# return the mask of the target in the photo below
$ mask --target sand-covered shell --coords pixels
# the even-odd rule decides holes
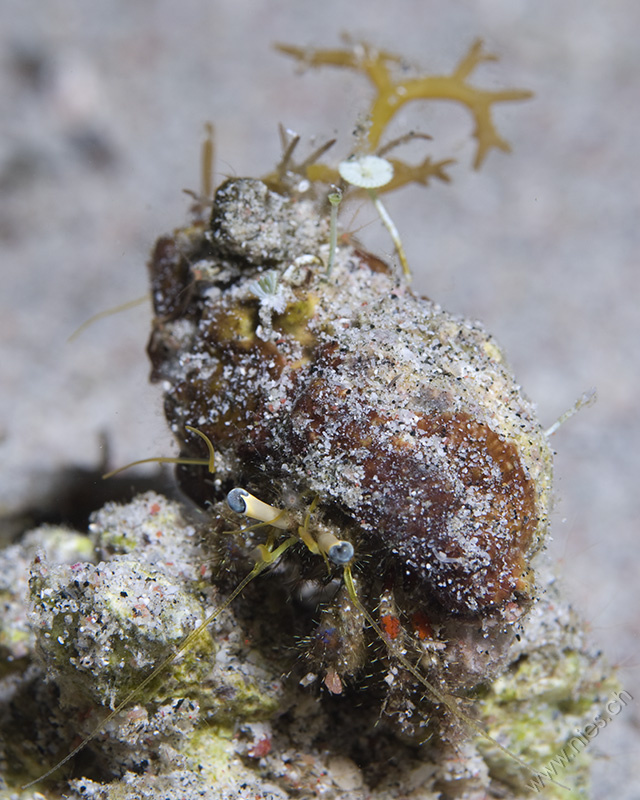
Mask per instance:
[[[383,263],[349,244],[339,246],[333,271],[327,276],[328,214],[311,201],[278,195],[258,180],[227,181],[216,193],[210,226],[195,226],[159,240],[150,263],[156,318],[149,347],[154,379],[164,381],[166,414],[186,454],[200,454],[200,443],[184,431],[187,424],[209,436],[216,449],[216,475],[183,472],[183,488],[201,502],[218,499],[232,486],[245,486],[263,499],[281,505],[286,493],[320,501],[321,514],[353,541],[357,558],[365,553],[411,583],[428,600],[448,611],[475,613],[532,596],[531,556],[542,543],[547,523],[552,457],[532,406],[506,366],[501,350],[479,324],[447,314],[437,304],[417,295]]]

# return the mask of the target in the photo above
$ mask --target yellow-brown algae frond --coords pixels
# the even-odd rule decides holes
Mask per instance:
[[[336,142],[335,138],[325,142],[298,164],[293,157],[300,138],[298,134],[279,125],[279,130],[283,154],[275,170],[263,177],[262,180],[271,190],[281,194],[292,194],[292,187],[296,186],[296,191],[303,194],[306,190],[305,183],[317,181],[309,173],[317,166],[332,172],[333,176],[330,180],[326,181],[322,178],[318,179],[322,182],[336,182],[337,171],[316,163]]]
[[[393,166],[394,174],[392,180],[378,191],[383,192],[388,192],[402,187],[412,182],[427,186],[431,179],[437,179],[447,183],[451,183],[451,178],[445,170],[456,161],[452,158],[434,162],[428,155],[420,164],[412,165],[398,159],[388,159]]]
[[[295,58],[304,65],[314,67],[329,65],[354,69],[364,73],[373,84],[377,93],[371,108],[367,147],[369,152],[375,151],[387,126],[401,107],[409,101],[418,100],[448,100],[461,103],[467,107],[474,118],[476,126],[473,134],[478,144],[473,168],[479,168],[492,148],[510,152],[509,143],[499,135],[492,118],[491,108],[494,103],[529,99],[533,95],[529,90],[511,89],[496,91],[483,90],[469,84],[467,80],[473,70],[482,62],[498,60],[495,55],[484,52],[482,40],[476,40],[467,53],[450,75],[434,75],[394,80],[389,65],[401,62],[399,57],[362,43],[348,49],[307,49],[286,45],[276,45],[280,51]]]
[[[215,135],[214,126],[209,121],[204,124],[205,134],[201,149],[200,168],[200,191],[196,192],[189,189],[183,189],[184,193],[191,197],[194,201],[190,208],[190,212],[194,225],[203,224],[210,216],[214,191]]]

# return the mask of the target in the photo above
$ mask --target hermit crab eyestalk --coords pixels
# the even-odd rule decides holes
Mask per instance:
[[[317,544],[320,552],[326,554],[327,558],[335,565],[340,566],[344,566],[351,562],[354,555],[354,550],[353,545],[349,542],[344,540],[340,540],[334,535],[330,533],[322,533],[317,538]]]
[[[235,512],[269,524],[281,529],[286,529],[290,527],[290,519],[288,514],[284,511],[261,501],[246,490],[237,486],[229,492],[227,496],[227,502],[231,510]]]

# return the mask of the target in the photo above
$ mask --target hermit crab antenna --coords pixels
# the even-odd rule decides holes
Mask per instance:
[[[291,520],[287,512],[270,505],[258,499],[243,488],[238,487],[231,490],[227,496],[227,502],[232,511],[256,519],[274,526],[281,529],[288,529],[291,525]]]
[[[581,395],[576,401],[573,406],[563,413],[544,433],[547,438],[553,435],[566,421],[572,417],[583,408],[591,405],[596,402],[597,396],[596,389],[592,388]]]
[[[206,459],[182,457],[152,457],[135,461],[104,474],[102,478],[106,480],[134,466],[146,463],[170,463],[186,465],[194,465],[207,466],[209,473],[215,473],[215,453],[212,442],[207,436],[197,429],[187,425],[186,430],[196,434],[205,441],[210,456]]]
[[[151,300],[151,295],[148,293],[133,300],[132,300],[101,311],[93,315],[79,326],[67,339],[67,343],[71,343],[95,323],[103,319],[139,306]]]
[[[191,461],[190,459],[189,463],[201,463],[206,465],[210,473],[215,473],[215,453],[213,445],[210,439],[203,433],[194,427],[187,425],[185,425],[186,430],[198,435],[206,444],[209,455],[209,459],[206,461],[198,459]]]

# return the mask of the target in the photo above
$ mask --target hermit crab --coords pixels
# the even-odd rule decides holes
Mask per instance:
[[[153,381],[163,384],[165,415],[180,445],[177,468],[180,486],[200,509],[199,528],[214,552],[214,579],[225,599],[130,691],[119,694],[108,722],[191,649],[237,598],[247,598],[238,614],[259,621],[267,653],[287,654],[287,680],[331,704],[349,700],[375,706],[378,719],[416,746],[433,737],[456,745],[471,730],[527,772],[527,763],[483,731],[465,698],[476,695],[519,657],[513,651],[538,592],[531,560],[544,544],[550,503],[552,460],[547,437],[530,402],[510,372],[500,348],[480,324],[456,317],[410,289],[410,272],[398,233],[377,195],[413,181],[448,180],[447,161],[410,165],[386,155],[415,132],[380,147],[385,128],[398,107],[409,100],[447,99],[464,103],[475,117],[478,167],[492,147],[508,150],[490,118],[492,103],[529,97],[525,90],[487,92],[468,85],[473,66],[488,57],[477,42],[451,75],[393,79],[394,56],[363,45],[342,50],[306,51],[288,46],[279,48],[309,67],[327,64],[363,71],[377,88],[366,131],[350,155],[335,167],[320,163],[331,143],[296,164],[297,136],[283,133],[284,156],[275,171],[263,177],[224,180],[211,198],[208,188],[196,199],[190,224],[158,239],[149,262],[154,318],[148,347]],[[343,197],[364,190],[372,198],[395,242],[400,270],[367,252],[353,237],[338,237],[338,208]],[[74,749],[72,756],[97,734],[97,728]]]
[[[335,248],[335,216],[318,209],[326,180],[343,180],[338,193],[354,186],[383,190],[400,170],[407,181],[423,179],[428,158],[418,169],[357,151],[334,172],[307,160],[301,168],[293,164],[294,138],[276,172],[262,180],[232,178],[220,186],[215,195],[210,219],[158,241],[149,266],[156,317],[149,345],[153,380],[165,383],[165,413],[188,458],[194,459],[203,437],[215,447],[215,474],[181,467],[179,480],[186,493],[204,505],[231,491],[230,509],[299,535],[304,551],[318,555],[324,585],[342,568],[361,586],[359,595],[375,605],[381,596],[410,633],[409,615],[425,620],[455,649],[451,626],[463,628],[468,617],[495,626],[497,638],[527,609],[535,590],[529,562],[544,540],[551,476],[551,453],[532,406],[514,380],[495,341],[478,325],[453,317],[409,289],[405,254],[399,249],[404,276],[351,243]],[[365,150],[376,146],[397,99],[429,97],[431,79],[416,79],[383,91],[379,76],[391,56],[366,48],[352,52],[320,51],[304,55],[295,48],[280,48],[309,64],[332,63],[362,69],[379,80]],[[317,666],[336,684],[362,666],[357,636],[325,648]],[[490,145],[506,147],[489,121],[490,92],[470,103],[477,118],[478,164]],[[484,57],[478,44],[448,81],[460,86],[473,64]],[[243,505],[240,489],[279,511],[258,513]],[[467,685],[475,679],[448,664],[448,685]],[[491,101],[524,98],[527,92],[494,92]],[[357,594],[351,577],[336,598]],[[310,641],[327,638],[323,625]],[[441,178],[442,163],[430,168]]]
[[[418,168],[357,151],[335,171],[317,164],[318,153],[297,167],[293,160],[296,138],[291,137],[276,172],[261,179],[230,179],[217,188],[210,217],[157,242],[150,264],[155,320],[149,346],[153,380],[164,383],[166,415],[187,460],[198,459],[203,439],[215,449],[215,472],[184,466],[178,469],[183,491],[212,511],[211,526],[220,531],[241,526],[243,516],[260,521],[271,531],[258,556],[258,569],[275,564],[290,588],[290,602],[301,607],[297,635],[304,643],[297,668],[319,678],[329,692],[339,694],[372,660],[368,624],[388,646],[379,671],[401,663],[399,675],[389,683],[383,708],[405,734],[424,735],[425,716],[415,695],[424,695],[424,681],[431,683],[431,701],[447,710],[449,691],[471,689],[499,669],[519,618],[526,612],[535,592],[530,560],[542,543],[546,527],[551,476],[551,453],[532,406],[510,374],[498,345],[479,325],[453,317],[409,289],[405,254],[398,248],[404,276],[353,244],[335,245],[335,217],[322,202],[327,181],[334,197],[355,185],[371,191],[430,176],[443,177],[446,164],[424,161]],[[360,52],[320,51],[302,58],[307,63],[339,63],[379,75],[391,57],[367,48]],[[480,163],[490,145],[505,147],[490,121],[490,101],[525,98],[527,93],[514,90],[474,99]],[[376,147],[394,97],[427,97],[433,86],[419,79],[373,104],[366,151]],[[483,54],[476,44],[464,63],[448,81],[459,85]],[[411,665],[417,659],[426,678],[418,683]],[[300,50],[282,48],[301,59]]]

